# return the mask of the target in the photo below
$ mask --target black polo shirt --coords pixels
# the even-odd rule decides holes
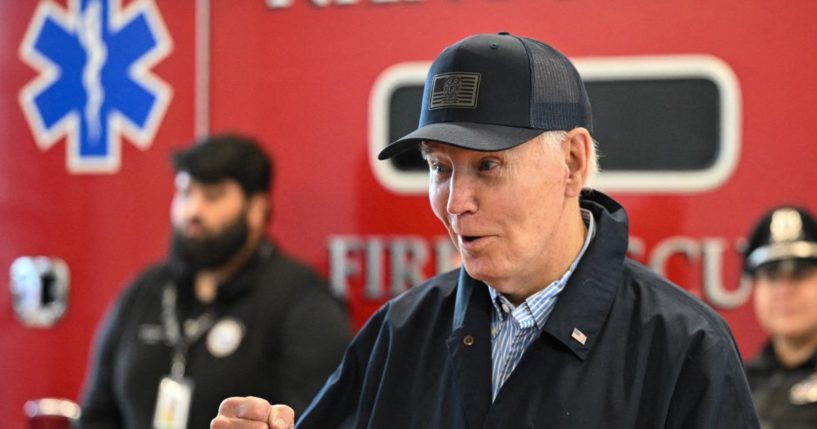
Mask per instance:
[[[264,243],[249,263],[233,278],[219,286],[214,303],[204,306],[193,295],[190,279],[179,278],[168,263],[159,264],[146,271],[122,293],[99,331],[82,403],[79,428],[116,428],[145,429],[151,427],[160,379],[170,373],[173,348],[164,334],[162,316],[162,293],[169,282],[174,284],[178,292],[177,310],[181,324],[207,311],[215,311],[215,330],[223,320],[244,330],[239,337],[227,338],[227,342],[209,341],[207,333],[191,344],[187,356],[186,376],[192,379],[194,386],[188,428],[207,428],[217,413],[220,402],[230,396],[260,396],[274,402],[288,403],[298,411],[304,408],[337,365],[350,338],[349,326],[343,307],[330,295],[324,282],[309,268],[280,253],[269,243]]]

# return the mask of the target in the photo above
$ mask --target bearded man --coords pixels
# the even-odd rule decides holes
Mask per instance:
[[[175,173],[175,192],[171,207],[173,231],[168,259],[145,270],[120,296],[98,332],[82,402],[81,428],[206,428],[223,397],[250,392],[304,409],[340,360],[351,334],[344,310],[330,294],[323,280],[309,268],[285,255],[265,235],[272,211],[270,195],[273,162],[256,141],[242,136],[225,134],[205,138],[172,156]]]

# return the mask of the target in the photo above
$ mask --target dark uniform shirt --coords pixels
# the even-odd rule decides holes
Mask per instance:
[[[468,276],[464,269],[440,275],[390,301],[373,316],[352,342],[340,366],[298,422],[298,429],[354,428],[385,429],[419,428],[430,429],[507,429],[548,428],[553,429],[644,428],[737,429],[758,427],[742,362],[729,328],[716,313],[686,292],[637,263],[625,258],[628,236],[626,213],[619,205],[601,192],[585,193],[581,206],[593,212],[599,230],[560,296],[540,335],[529,347],[492,402],[491,379],[490,300],[486,285]]]
[[[795,398],[796,404],[792,402],[791,397],[792,388],[798,383],[805,382],[812,376],[817,375],[817,353],[796,368],[786,368],[776,357],[771,344],[768,344],[758,356],[746,365],[747,377],[751,388],[762,429],[817,429],[817,401],[804,401],[800,398]],[[812,386],[817,390],[817,384]]]
[[[102,326],[97,338],[90,374],[86,382],[79,427],[84,429],[99,428],[147,429],[151,428],[160,380],[170,373],[172,350],[163,326],[162,311],[162,294],[167,284],[175,285],[178,292],[177,312],[180,323],[194,319],[206,311],[213,311],[215,325],[191,345],[187,354],[186,376],[192,379],[194,386],[188,428],[207,428],[217,413],[220,402],[227,397],[252,395],[292,405],[296,410],[304,408],[337,365],[350,338],[349,326],[344,310],[329,293],[324,282],[308,268],[281,254],[269,243],[264,243],[250,262],[231,280],[219,286],[213,305],[202,305],[194,296],[190,279],[180,279],[168,263],[157,265],[148,270],[123,292]],[[224,320],[232,328],[219,337],[209,338]],[[242,328],[237,338],[235,326]]]

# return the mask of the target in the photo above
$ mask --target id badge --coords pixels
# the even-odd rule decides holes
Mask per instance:
[[[168,376],[162,378],[159,387],[153,421],[153,429],[186,429],[191,402],[193,389],[193,381],[187,378],[178,379]]]

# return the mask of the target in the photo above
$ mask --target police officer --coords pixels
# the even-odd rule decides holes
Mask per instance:
[[[746,365],[747,376],[763,429],[812,429],[817,427],[817,223],[812,215],[802,208],[786,206],[777,208],[764,215],[752,232],[744,257],[744,271],[752,280],[755,290],[754,303],[757,319],[770,336],[769,342],[758,356]]]

